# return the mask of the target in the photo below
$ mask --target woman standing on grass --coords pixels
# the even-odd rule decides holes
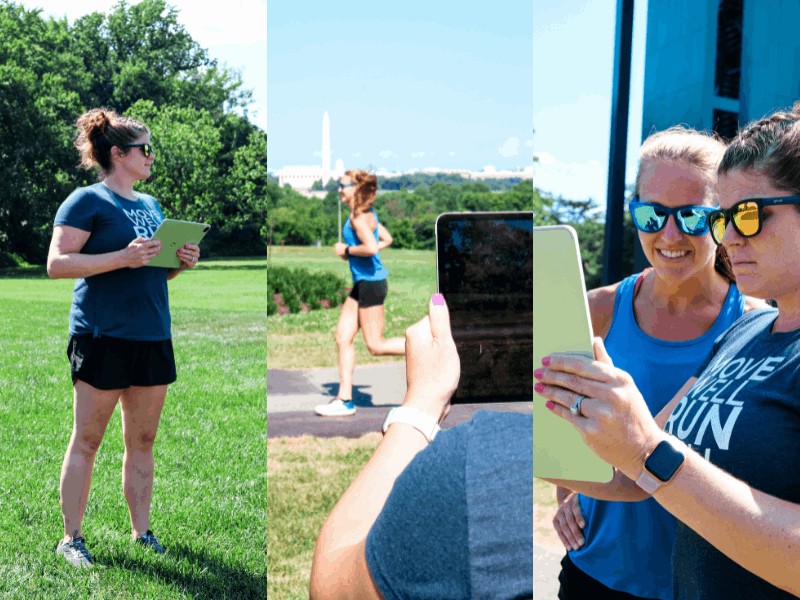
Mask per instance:
[[[650,413],[657,414],[709,353],[715,339],[748,309],[766,306],[763,302],[745,298],[736,287],[725,252],[719,253],[710,235],[707,217],[715,209],[714,188],[717,167],[726,147],[720,140],[690,129],[675,127],[650,135],[642,144],[635,189],[630,209],[643,251],[652,267],[613,285],[593,290],[588,295],[594,333],[603,338],[614,363],[629,372],[647,397]],[[597,597],[625,599],[638,598],[672,600],[672,572],[670,558],[675,535],[675,519],[652,498],[639,503],[602,501],[557,487],[559,506],[553,524],[567,551],[561,563],[559,599],[566,600]]]
[[[338,350],[339,388],[338,394],[330,403],[316,406],[314,411],[321,416],[345,416],[353,414],[357,411],[352,400],[353,374],[355,366],[355,352],[354,341],[360,327],[368,350],[373,355],[405,355],[405,339],[401,337],[384,338],[385,313],[384,302],[388,290],[387,281],[388,273],[381,261],[379,251],[392,244],[392,238],[388,231],[379,221],[373,206],[377,193],[377,176],[362,170],[347,170],[339,182],[340,200],[350,208],[350,215],[343,227],[343,237],[345,241],[336,243],[334,249],[337,255],[348,262],[353,278],[353,289],[343,304],[335,335]]]
[[[167,280],[196,265],[200,247],[189,243],[176,252],[182,266],[175,269],[144,267],[161,250],[161,242],[150,239],[164,217],[155,198],[132,190],[135,182],[149,178],[155,157],[148,128],[142,123],[103,108],[90,110],[78,118],[76,144],[84,169],[98,169],[100,182],[74,191],[62,204],[56,214],[47,265],[50,278],[76,278],[70,315],[68,357],[70,362],[74,394],[74,422],[61,473],[60,498],[65,533],[55,552],[76,567],[89,567],[93,562],[81,532],[96,453],[117,402],[121,407],[125,451],[122,470],[123,490],[129,509],[133,540],[158,554],[165,551],[149,527],[154,465],[152,449],[168,385],[176,380],[168,299]]]

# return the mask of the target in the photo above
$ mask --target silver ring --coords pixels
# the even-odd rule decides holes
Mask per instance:
[[[581,406],[583,401],[586,397],[582,395],[579,395],[576,401],[570,406],[569,410],[572,415],[578,417],[586,417],[581,411]]]
[[[194,263],[196,261],[196,257],[195,256],[191,256],[191,261]]]

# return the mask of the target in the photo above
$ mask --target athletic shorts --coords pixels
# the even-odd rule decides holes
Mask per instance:
[[[378,281],[370,281],[362,280],[355,283],[349,295],[352,298],[358,302],[360,308],[365,308],[374,306],[383,305],[388,291],[388,284],[386,279]]]
[[[103,336],[94,338],[92,334],[70,336],[67,353],[70,364],[73,384],[79,379],[96,388],[103,390],[122,389],[134,386],[154,386],[170,384],[177,380],[173,348],[171,339],[160,341],[135,341]]]

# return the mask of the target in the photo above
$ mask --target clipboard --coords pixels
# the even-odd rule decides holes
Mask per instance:
[[[541,358],[556,353],[567,353],[593,357],[591,320],[588,305],[577,235],[572,226],[560,226],[533,227],[533,369],[541,368]],[[568,422],[553,414],[546,408],[544,399],[534,394],[533,403],[533,471],[534,477],[595,482],[607,482],[614,476],[612,467],[596,455],[584,442],[577,430]]]
[[[159,226],[152,238],[161,240],[163,249],[145,266],[150,267],[175,268],[180,267],[180,261],[175,253],[186,243],[198,244],[210,229],[210,225],[203,223],[170,219],[165,219]]]

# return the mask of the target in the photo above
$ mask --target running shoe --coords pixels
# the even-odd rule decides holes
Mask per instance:
[[[327,404],[319,405],[315,407],[316,414],[320,416],[347,416],[355,414],[356,408],[352,400],[344,400],[337,397],[332,401]]]
[[[82,568],[91,567],[94,561],[85,545],[84,538],[82,537],[73,537],[68,541],[61,540],[58,544],[56,550],[56,555],[63,555],[66,561],[75,567]]]
[[[151,530],[148,529],[145,534],[135,539],[136,543],[151,549],[155,552],[159,554],[165,554],[165,550]]]

